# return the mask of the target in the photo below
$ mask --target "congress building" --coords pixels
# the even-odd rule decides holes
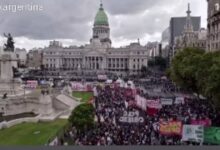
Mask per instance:
[[[61,43],[57,41],[51,41],[49,46],[44,49],[43,54],[43,64],[47,70],[55,71],[60,70],[60,72],[64,71],[75,72],[84,71],[84,73],[89,73],[93,72],[98,73],[113,73],[119,75],[123,75],[128,73],[131,74],[136,74],[140,71],[143,66],[147,66],[148,59],[149,57],[149,53],[146,46],[141,46],[139,40],[135,43],[131,43],[130,45],[124,47],[118,48],[114,48],[110,45],[112,44],[110,36],[110,28],[108,18],[105,12],[102,4],[100,4],[100,7],[96,15],[93,28],[93,34],[89,44],[84,46],[78,47],[77,46],[63,47]]]

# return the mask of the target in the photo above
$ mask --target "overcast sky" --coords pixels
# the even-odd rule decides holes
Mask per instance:
[[[92,35],[92,27],[94,19],[100,4],[100,0],[0,0],[0,33],[2,36],[4,32],[8,33],[9,32],[15,37],[16,47],[30,49],[34,47],[42,47],[47,46],[50,40],[58,39],[62,41],[64,45],[83,45],[88,43]],[[176,16],[186,16],[187,2],[191,3],[192,16],[202,16],[202,27],[206,27],[207,9],[207,4],[206,0],[103,0],[105,10],[108,15],[111,31],[111,38],[115,47],[123,46],[140,38],[140,42],[144,45],[149,41],[160,41],[162,31],[168,27],[170,18]],[[26,10],[14,12],[8,10],[3,10],[3,7],[10,5],[21,5],[25,6]],[[42,6],[43,10],[39,11],[31,11],[27,10],[27,7],[35,5]],[[5,40],[0,36],[0,43],[2,47]]]

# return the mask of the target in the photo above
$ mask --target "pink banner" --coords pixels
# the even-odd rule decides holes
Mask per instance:
[[[91,84],[85,84],[78,82],[72,82],[71,85],[73,91],[93,91],[93,88]]]
[[[146,111],[147,107],[147,105],[146,101],[147,103],[146,99],[138,95],[136,95],[135,99],[137,107],[141,108],[142,110]]]
[[[191,124],[194,125],[202,125],[206,127],[212,126],[211,125],[211,120],[209,119],[206,119],[202,120],[191,120]]]
[[[38,84],[38,81],[34,80],[28,80],[25,86],[25,88],[33,88],[33,89],[37,88]]]
[[[92,92],[93,90],[93,86],[90,84],[85,85],[87,86],[87,91]]]

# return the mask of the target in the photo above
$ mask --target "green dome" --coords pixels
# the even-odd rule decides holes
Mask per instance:
[[[94,25],[109,25],[108,20],[108,18],[102,6],[102,3],[100,7],[100,8],[97,14],[96,15]]]

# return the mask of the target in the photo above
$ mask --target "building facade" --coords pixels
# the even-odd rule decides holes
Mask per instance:
[[[183,31],[182,35],[175,38],[174,47],[174,55],[179,50],[189,47],[197,48],[205,50],[206,48],[206,29],[202,28],[198,31],[194,30],[192,23],[191,12],[190,8],[190,4],[188,4],[187,16],[186,23],[184,27],[184,31]]]
[[[166,59],[168,59],[169,55],[169,48],[170,34],[170,28],[169,27],[167,28],[162,32],[161,41],[161,47],[162,45],[161,50],[161,56]]]
[[[43,53],[41,48],[39,49],[33,49],[28,52],[27,57],[27,67],[31,69],[40,69],[40,68],[43,63]]]
[[[208,23],[207,28],[208,32],[207,37],[207,51],[211,52],[214,51],[220,51],[220,0],[207,0],[208,4]]]
[[[27,60],[27,53],[26,49],[22,49],[16,48],[15,51],[16,56],[18,60],[18,66],[20,67],[24,66],[22,67],[26,66]]]
[[[175,51],[175,41],[176,37],[180,37],[182,34],[184,30],[185,26],[187,22],[187,17],[172,17],[170,21],[169,30],[170,28],[170,34],[169,38],[170,36],[169,47],[169,60],[171,61],[176,52]],[[193,29],[195,31],[199,31],[201,27],[201,17],[191,16],[191,20]]]
[[[91,39],[90,44],[79,47],[76,46],[64,47],[56,41],[51,42],[49,46],[43,50],[43,63],[45,67],[49,70],[63,70],[75,72],[83,70],[85,72],[107,72],[119,74],[121,75],[128,72],[132,74],[136,74],[140,71],[142,66],[147,66],[148,58],[149,54],[146,46],[141,46],[139,42],[133,43],[125,47],[118,48],[114,48],[110,45],[112,44],[110,37],[110,28],[108,18],[105,12],[102,3],[96,15],[93,28],[93,34]]]
[[[149,56],[152,57],[161,56],[161,43],[160,43],[156,41],[154,42],[148,42],[146,46],[148,51],[149,51]]]

